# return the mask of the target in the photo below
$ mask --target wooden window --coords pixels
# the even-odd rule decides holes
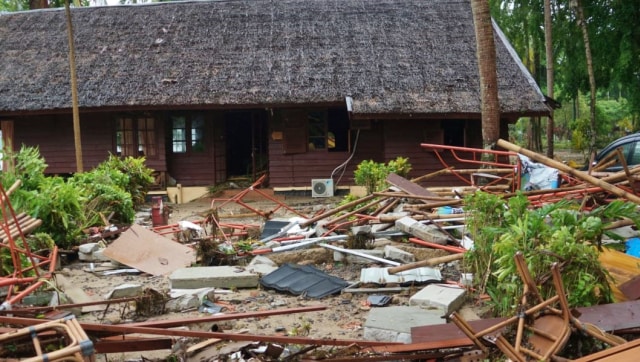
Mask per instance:
[[[205,150],[205,139],[204,141],[205,127],[204,116],[200,113],[195,113],[191,114],[186,114],[172,115],[170,116],[172,131],[171,129],[172,141],[172,152],[175,153],[202,152]]]
[[[157,149],[155,125],[155,118],[144,116],[137,117],[133,116],[119,117],[116,121],[116,154],[125,157],[129,156],[134,157],[144,156],[148,158],[152,158],[157,157]]]
[[[443,133],[444,137],[443,141],[443,145],[465,147],[465,120],[452,119],[450,120],[443,120],[442,123]]]
[[[314,151],[335,152],[343,152],[348,151],[349,146],[349,123],[347,111],[331,110],[285,110],[281,112],[282,119],[283,143],[284,153],[289,154],[302,153]]]

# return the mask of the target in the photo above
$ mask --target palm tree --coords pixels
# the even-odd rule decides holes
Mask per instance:
[[[476,40],[476,51],[478,64],[480,83],[483,148],[488,149],[494,148],[495,144],[500,137],[500,113],[497,84],[496,55],[492,22],[490,14],[488,0],[471,0],[471,4],[473,15]]]

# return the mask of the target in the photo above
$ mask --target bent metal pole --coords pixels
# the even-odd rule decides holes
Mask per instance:
[[[626,191],[616,186],[601,180],[588,174],[588,173],[574,169],[571,167],[542,155],[516,145],[504,140],[499,139],[496,144],[500,147],[526,156],[535,161],[557,169],[589,183],[600,187],[605,190],[622,198],[624,198],[637,204],[640,204],[640,197],[632,193]]]

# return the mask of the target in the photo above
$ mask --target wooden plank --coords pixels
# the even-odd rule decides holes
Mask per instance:
[[[628,281],[621,284],[619,288],[622,294],[629,300],[635,300],[640,298],[640,275],[634,277]]]
[[[438,195],[429,191],[426,189],[398,175],[394,173],[390,173],[386,180],[392,185],[397,187],[401,190],[409,194],[413,195],[433,197],[438,197]]]
[[[613,279],[614,283],[611,284],[612,290],[616,301],[626,301],[628,299],[621,290],[620,286],[629,281],[640,274],[640,259],[622,252],[604,247],[599,254],[599,260],[602,265],[609,273]]]
[[[108,257],[128,266],[133,267],[141,271],[154,275],[166,275],[180,268],[187,267],[194,263],[196,258],[195,251],[188,247],[171,240],[139,225],[134,224],[117,239],[104,250],[103,254]]]
[[[587,307],[582,307],[576,309],[579,314],[577,317],[582,323],[590,323],[607,332],[613,332],[619,330],[630,329],[640,327],[640,314],[636,312],[640,307],[640,301],[630,301]],[[451,341],[457,341],[457,346],[472,345],[472,342],[466,336],[455,324],[449,323],[443,325],[421,326],[411,328],[412,341],[417,344],[433,345],[437,346],[439,342],[449,347]],[[507,318],[495,318],[491,319],[485,319],[468,322],[475,331],[480,331],[490,327],[506,319]]]

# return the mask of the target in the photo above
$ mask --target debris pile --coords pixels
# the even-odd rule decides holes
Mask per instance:
[[[0,321],[15,330],[0,336],[0,342],[12,338],[22,357],[30,353],[42,359],[84,358],[90,355],[138,351],[167,350],[185,360],[261,359],[272,360],[314,359],[321,360],[400,360],[404,359],[469,360],[499,356],[518,361],[558,359],[573,334],[607,345],[610,355],[628,353],[638,345],[620,337],[640,328],[640,319],[621,314],[637,307],[638,262],[636,257],[609,250],[602,252],[602,265],[614,265],[624,258],[631,258],[626,272],[611,269],[619,303],[570,309],[558,264],[550,265],[547,280],[534,280],[520,252],[513,256],[525,291],[517,297],[519,312],[511,317],[482,319],[462,306],[489,297],[474,290],[474,276],[456,267],[475,243],[466,228],[465,195],[483,190],[505,198],[524,194],[535,208],[567,198],[580,199],[581,212],[587,212],[597,204],[620,198],[640,204],[635,189],[636,168],[606,175],[579,171],[501,140],[498,145],[508,151],[492,151],[422,144],[442,162],[443,170],[411,180],[392,173],[386,179],[389,188],[311,213],[283,202],[261,189],[266,174],[229,199],[214,199],[200,219],[148,228],[137,224],[121,229],[106,228],[98,231],[77,251],[85,272],[105,276],[146,274],[167,288],[145,288],[134,280],[115,286],[106,296],[87,296],[79,285],[62,285],[63,276],[55,274],[56,248],[46,257],[39,256],[17,241],[38,222],[12,213],[7,194],[0,186],[0,203],[5,221],[1,246],[11,253],[14,273],[0,279],[4,292]],[[362,313],[363,323],[338,316],[330,323],[362,330],[361,338],[312,337],[313,323],[301,317],[296,325],[254,329],[230,328],[222,324],[229,321],[260,320],[276,315],[305,314],[339,307],[351,314]],[[291,253],[318,249],[332,260],[324,265],[308,265],[285,259]],[[56,275],[55,296],[39,307],[24,302],[24,298],[42,287]],[[26,338],[24,326],[34,326],[51,340],[70,342],[69,346],[44,353],[41,340]],[[82,314],[104,315],[119,307],[121,320],[110,324],[82,321]],[[358,277],[345,279],[332,273],[335,264],[358,269]],[[454,187],[422,187],[439,177],[454,177],[460,184]],[[265,211],[244,200],[251,192],[267,200],[271,208]],[[611,227],[627,229],[627,239],[637,236],[630,220],[621,220]],[[291,309],[272,296],[292,295],[301,302]],[[156,319],[166,313],[185,313],[191,311],[199,313],[194,318]],[[233,294],[242,289],[256,291],[249,299],[234,301]],[[231,205],[248,210],[253,222],[246,222],[246,215],[228,212]],[[538,290],[549,282],[556,294],[546,299]],[[11,357],[14,351],[1,347],[0,357]],[[253,303],[254,311],[240,311],[239,305]],[[489,152],[494,162],[478,155]],[[534,169],[551,169],[537,175]],[[263,305],[256,302],[271,295]],[[617,318],[602,318],[616,312]],[[459,168],[470,163],[476,168]],[[407,298],[398,304],[399,295]]]

